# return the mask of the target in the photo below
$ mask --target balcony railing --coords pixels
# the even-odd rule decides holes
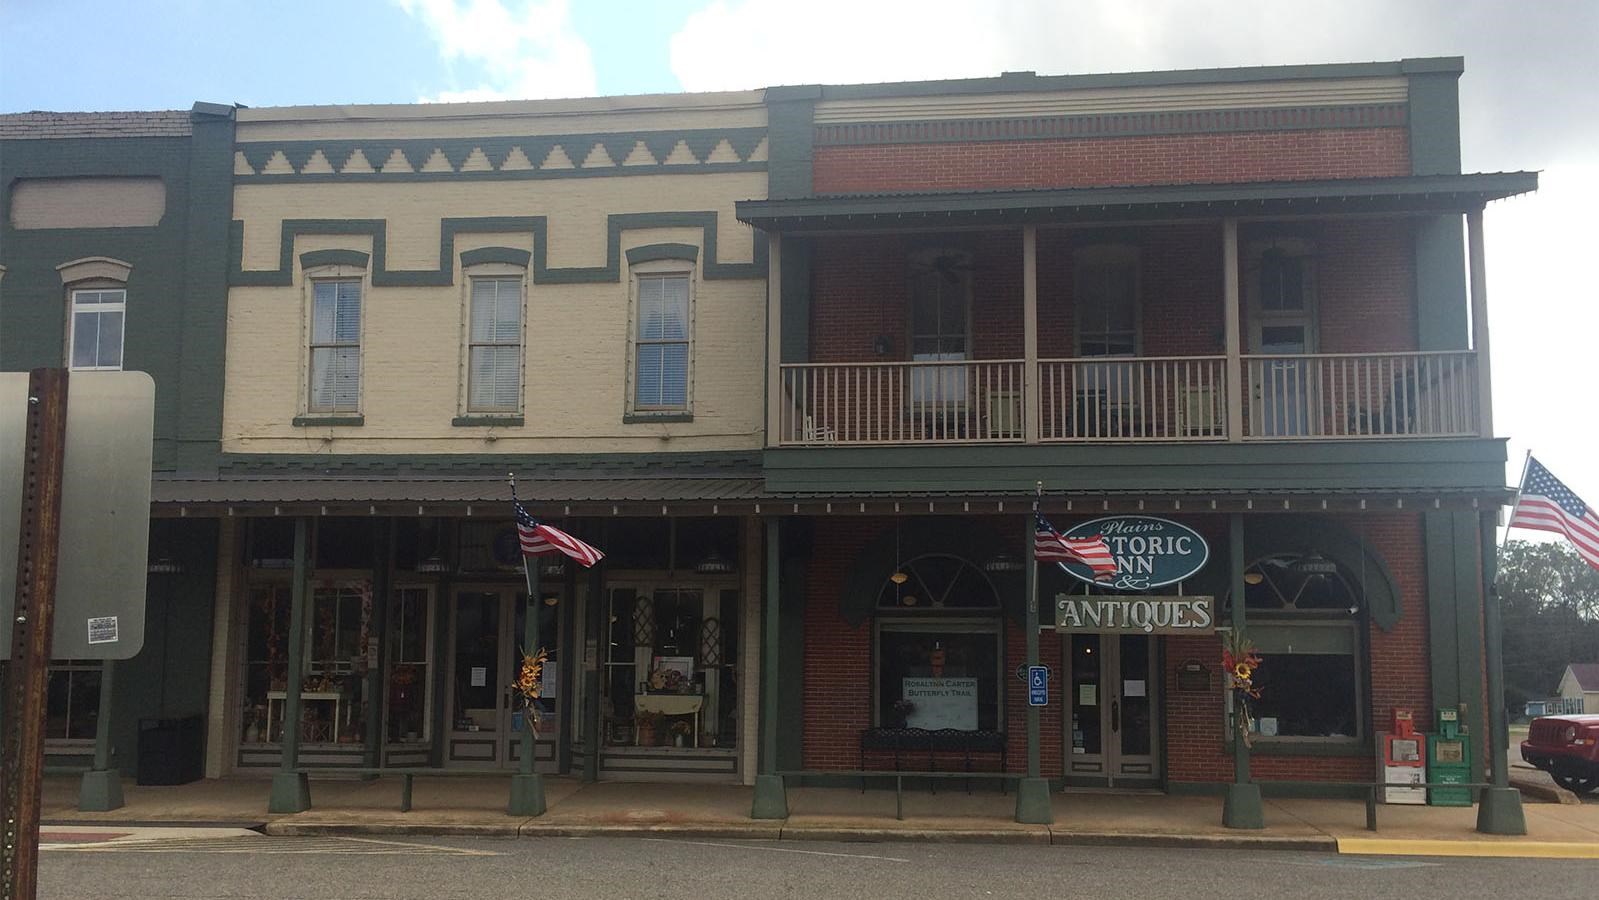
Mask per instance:
[[[1476,436],[1479,432],[1479,392],[1475,353],[1460,351],[1438,351],[1379,354],[1318,354],[1245,357],[1247,392],[1246,437],[1256,440]]]
[[[1019,360],[983,360],[870,363],[811,363],[782,365],[784,406],[779,421],[779,444],[999,443],[1023,441],[1023,362]]]
[[[1229,385],[1226,357],[1219,355],[1147,358],[1092,358],[1039,360],[1036,375],[1037,402],[1028,396],[1024,360],[928,361],[873,363],[806,363],[782,365],[776,446],[817,445],[1151,442],[1429,438],[1478,436],[1481,422],[1475,355],[1471,350],[1374,354],[1251,355],[1243,357],[1236,387]],[[1229,432],[1234,421],[1243,423],[1236,437]]]

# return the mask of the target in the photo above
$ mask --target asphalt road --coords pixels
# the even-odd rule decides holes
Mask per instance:
[[[311,900],[562,898],[692,900],[825,900],[829,898],[944,900],[948,898],[1136,898],[1146,900],[1291,896],[1297,900],[1381,896],[1595,898],[1599,861],[1366,857],[1282,851],[1168,850],[1070,847],[611,839],[279,838],[252,836],[98,849],[45,850],[41,866],[41,898],[128,900],[135,898],[305,898]]]

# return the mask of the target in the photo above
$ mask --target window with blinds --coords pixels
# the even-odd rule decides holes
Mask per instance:
[[[318,413],[359,413],[361,348],[361,304],[362,282],[358,279],[318,280],[313,283],[312,321],[310,345],[310,386],[308,411]]]
[[[647,275],[638,277],[637,323],[635,331],[633,405],[635,411],[648,412],[683,411],[688,409],[690,342],[690,278],[684,274]]]
[[[520,411],[522,351],[521,334],[521,280],[517,278],[475,278],[471,280],[467,372],[467,411],[474,413],[514,413]]]

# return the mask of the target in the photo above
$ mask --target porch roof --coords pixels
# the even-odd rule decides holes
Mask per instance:
[[[1465,212],[1495,200],[1537,190],[1537,173],[1524,171],[1329,180],[1210,184],[1193,184],[939,193],[857,194],[795,199],[739,201],[736,205],[737,219],[768,231],[822,231],[840,229],[887,229],[933,226],[1008,225],[1130,220],[1212,220],[1224,217]]]

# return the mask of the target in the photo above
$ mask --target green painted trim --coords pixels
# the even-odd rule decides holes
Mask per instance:
[[[269,174],[237,177],[237,184],[244,185],[310,184],[315,183],[373,183],[458,181],[463,182],[494,181],[554,180],[560,179],[654,175],[704,175],[766,171],[768,163],[756,162],[702,163],[695,165],[623,166],[587,168],[514,170],[510,171],[354,173]]]
[[[694,421],[693,413],[628,413],[623,415],[623,424],[649,424],[654,423],[658,424],[685,423]]]
[[[961,224],[1052,222],[1173,217],[1212,220],[1228,215],[1311,212],[1316,214],[1462,212],[1490,201],[1536,190],[1538,177],[1535,171],[1247,183],[1110,187],[880,196],[851,196],[737,201],[737,219],[764,229],[881,228],[900,230],[959,217]]]
[[[1406,128],[1408,106],[1404,103],[1268,108],[1240,108],[1170,112],[1137,112],[1108,114],[825,124],[815,126],[815,146],[942,143],[984,141],[1025,142],[1033,141],[1182,134],[1294,131],[1326,129]]]
[[[773,448],[765,451],[763,468],[769,493],[859,496],[929,492],[936,494],[1031,494],[1040,479],[1050,486],[1051,495],[1121,491],[1186,494],[1204,491],[1249,492],[1467,490],[1504,495],[1505,442],[1502,438],[1405,441],[1134,445],[1044,445]]]
[[[631,248],[626,251],[626,261],[630,265],[659,260],[677,260],[698,261],[699,248],[695,245],[679,243],[658,243]]]
[[[355,427],[364,425],[364,414],[354,416],[295,416],[290,423],[295,427]]]
[[[885,582],[905,558],[927,554],[948,554],[972,563],[980,575],[989,581],[1001,605],[1014,622],[1026,618],[1026,591],[1022,582],[1024,571],[1012,573],[986,573],[982,568],[985,561],[1001,553],[1014,553],[1016,548],[1013,542],[981,525],[960,518],[905,518],[897,531],[891,524],[862,546],[844,569],[847,574],[837,599],[838,614],[850,627],[860,627],[878,613],[877,600]],[[1020,520],[1020,508],[1017,516],[1006,517],[1003,521]]]
[[[443,154],[452,172],[329,173],[236,176],[239,184],[291,181],[336,181],[560,178],[642,174],[704,173],[709,171],[756,170],[764,165],[748,158],[766,135],[766,128],[754,127],[589,133],[528,136],[500,136],[343,140],[257,141],[237,143],[234,147],[256,173],[280,150],[297,174],[318,150],[335,169],[344,166],[357,149],[371,166],[379,169],[398,150],[413,170],[421,169],[436,153]],[[597,145],[603,145],[614,165],[594,168],[501,170],[510,153],[518,148],[534,167],[540,166],[558,144],[578,168]],[[457,171],[475,149],[481,149],[493,170],[466,172]],[[739,161],[735,163],[706,163],[706,159],[724,139],[730,144]],[[641,141],[657,161],[652,165],[621,165]],[[665,164],[665,160],[682,141],[697,160],[698,165]]]
[[[1469,301],[1464,244],[1464,229],[1460,214],[1423,219],[1417,223],[1414,239],[1415,266],[1413,287],[1417,320],[1417,347],[1423,350],[1465,349],[1469,347]]]
[[[483,247],[461,252],[460,259],[463,267],[489,263],[505,264],[527,268],[533,255],[528,251],[516,248],[502,247]]]
[[[769,140],[767,198],[778,200],[809,197],[813,190],[814,107],[820,88],[775,88],[767,91]]]
[[[503,473],[508,465],[520,471],[545,472],[563,469],[581,469],[585,471],[635,474],[641,477],[678,474],[742,476],[760,474],[760,455],[747,451],[652,451],[645,453],[418,453],[404,454],[358,453],[334,455],[307,453],[224,453],[220,460],[223,474],[280,473],[308,472],[325,474],[372,473],[411,471],[437,473],[490,471]]]
[[[1409,73],[1409,150],[1413,175],[1453,174],[1461,172],[1460,125],[1458,86],[1460,71],[1414,71]]]
[[[812,296],[811,291],[814,247],[811,239],[803,236],[785,237],[782,243],[780,312],[781,330],[781,360],[786,363],[808,361],[810,357],[810,343]]]
[[[1383,631],[1392,631],[1402,618],[1404,597],[1382,553],[1340,522],[1329,518],[1314,516],[1274,515],[1269,518],[1245,516],[1245,547],[1252,558],[1281,553],[1299,553],[1311,546],[1344,568],[1346,572],[1365,573],[1364,598],[1368,615]],[[1258,625],[1265,626],[1279,623],[1263,619]]]
[[[1016,73],[986,78],[848,85],[801,85],[767,89],[767,102],[803,99],[870,99],[891,97],[1075,90],[1104,88],[1207,84],[1242,84],[1284,80],[1337,79],[1394,76],[1432,71],[1463,72],[1462,57],[1433,57],[1380,62],[1196,69],[1123,73],[1038,76],[1032,73]]]
[[[452,427],[522,427],[525,423],[523,416],[501,416],[470,415],[454,417],[451,421]]]
[[[360,251],[343,249],[327,249],[303,252],[300,256],[301,270],[319,266],[352,266],[365,269],[369,261],[369,254]]]
[[[758,279],[766,277],[766,243],[758,238],[754,243],[753,260],[748,263],[722,263],[717,256],[718,213],[711,211],[686,211],[678,212],[618,213],[607,216],[607,262],[597,267],[550,268],[547,264],[548,220],[543,216],[445,218],[440,221],[439,268],[432,270],[389,270],[386,257],[387,219],[282,220],[281,226],[278,269],[244,271],[242,266],[245,223],[235,219],[230,229],[230,283],[237,286],[291,286],[294,239],[302,235],[360,235],[372,239],[372,283],[374,287],[440,287],[454,284],[456,235],[471,233],[528,233],[533,238],[532,275],[535,284],[613,283],[620,280],[622,233],[629,230],[664,228],[701,228],[705,261],[700,271],[705,279]]]

